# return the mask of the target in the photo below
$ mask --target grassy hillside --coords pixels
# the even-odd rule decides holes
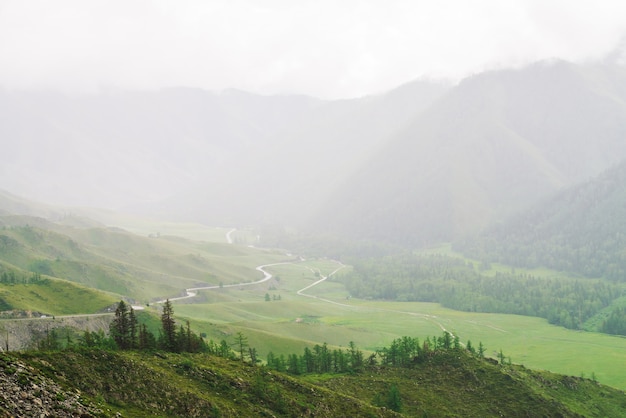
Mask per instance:
[[[91,294],[85,288],[50,279],[49,288],[31,284],[15,283],[2,286],[3,310],[16,309],[29,310],[54,315],[95,312],[124,296],[133,297],[141,302],[180,294],[184,288],[203,282],[211,284],[248,282],[263,277],[254,266],[289,260],[294,263],[267,267],[275,278],[262,284],[200,291],[195,299],[175,301],[175,312],[179,320],[190,320],[195,331],[217,341],[225,339],[231,343],[236,332],[243,332],[263,360],[269,352],[285,354],[326,342],[331,347],[345,347],[351,340],[370,353],[403,335],[433,335],[445,328],[459,335],[464,342],[470,336],[484,342],[493,357],[500,348],[516,362],[524,363],[529,367],[574,375],[595,375],[600,382],[626,389],[626,380],[614,364],[626,361],[624,339],[593,333],[574,332],[548,325],[545,320],[513,315],[467,313],[442,308],[437,304],[362,300],[352,298],[340,281],[334,277],[300,294],[301,290],[334,271],[339,265],[334,261],[322,259],[300,261],[280,253],[227,244],[191,241],[168,236],[140,237],[118,229],[70,227],[51,223],[38,218],[3,218],[6,227],[0,230],[0,272],[14,270],[27,277],[34,271],[73,280],[114,293],[111,297],[98,292]],[[345,267],[336,274],[348,275],[351,267]],[[152,312],[158,315],[160,308],[157,304]]]
[[[98,312],[120,300],[112,295],[64,280],[52,279],[42,279],[39,283],[0,283],[0,305],[3,311],[12,310],[37,312],[48,315],[90,314]]]
[[[358,393],[361,398],[374,399],[378,394],[386,395],[393,384],[397,385],[402,402],[402,411],[408,416],[426,416],[430,417],[459,416],[487,417],[492,416],[537,416],[620,416],[624,407],[624,392],[605,388],[591,380],[529,370],[519,365],[498,365],[464,355],[445,355],[424,366],[413,369],[379,369],[377,374],[364,376],[344,376],[328,378],[316,376],[309,379],[341,394]]]
[[[4,226],[0,231],[0,261],[9,267],[65,279],[91,287],[131,298],[143,303],[184,294],[184,288],[200,286],[249,282],[264,277],[254,267],[264,263],[284,260],[285,256],[279,253],[220,243],[194,241],[168,236],[141,237],[117,228],[79,228],[46,221],[40,218],[5,216],[0,218]]]
[[[37,402],[30,394],[37,391],[42,397],[43,388],[58,386],[55,403],[80,390],[80,403],[91,410],[90,416],[113,416],[118,412],[127,417],[164,417],[173,416],[202,417],[278,416],[355,417],[433,416],[554,416],[571,417],[618,416],[626,405],[626,395],[622,392],[596,383],[591,380],[531,371],[520,366],[495,364],[456,350],[448,353],[442,352],[409,369],[376,368],[352,375],[308,375],[298,378],[239,362],[205,355],[147,354],[120,352],[88,351],[41,352],[22,354],[10,353],[0,355],[0,378],[24,393],[22,406]],[[375,405],[384,404],[392,386],[397,388],[399,397],[398,412]],[[17,412],[11,405],[8,392],[0,396],[0,411],[10,415]]]

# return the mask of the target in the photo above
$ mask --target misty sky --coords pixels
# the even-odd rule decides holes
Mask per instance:
[[[602,58],[618,48],[626,32],[626,5],[625,1],[519,0],[405,0],[300,0],[153,0],[0,0],[0,86],[7,88],[52,88],[70,92],[89,92],[104,88],[155,88],[171,86],[191,86],[215,90],[235,88],[266,94],[301,93],[326,98],[341,98],[381,92],[419,77],[458,78],[486,69],[522,64],[535,60],[555,57],[576,61]]]

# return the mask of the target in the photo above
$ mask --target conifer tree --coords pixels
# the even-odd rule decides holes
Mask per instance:
[[[505,357],[502,350],[501,348],[498,354],[498,356],[500,363],[500,364],[504,364],[505,360]]]
[[[240,332],[237,333],[237,334],[235,343],[237,347],[238,351],[240,355],[240,360],[243,361],[245,360],[245,354],[246,350],[248,347],[247,337],[246,337]]]
[[[484,356],[486,349],[483,344],[481,340],[479,343],[478,352],[478,354],[480,358],[484,358]]]
[[[129,324],[129,331],[128,338],[129,348],[133,349],[138,347],[138,321],[134,310],[131,305],[129,312],[128,318]]]
[[[139,335],[138,348],[142,350],[152,349],[156,346],[155,342],[155,338],[153,334],[148,330],[146,324],[142,324],[139,328]]]
[[[115,317],[110,326],[110,333],[118,348],[124,350],[129,349],[129,341],[130,327],[128,307],[124,301],[121,299],[115,311]]]
[[[176,351],[177,347],[176,334],[176,326],[175,321],[173,317],[173,308],[171,303],[168,298],[163,305],[163,311],[161,317],[163,336],[164,341],[163,342],[164,348],[169,351]]]
[[[230,347],[227,341],[223,339],[220,342],[219,346],[217,348],[217,355],[224,358],[232,358],[232,352]]]
[[[468,340],[466,344],[466,348],[470,353],[475,354],[476,354],[476,351],[472,344],[470,340]]]
[[[402,403],[399,390],[396,384],[393,384],[391,387],[387,396],[387,400],[386,404],[388,408],[396,412],[401,412],[402,408]]]

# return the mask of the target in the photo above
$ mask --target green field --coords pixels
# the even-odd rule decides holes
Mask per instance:
[[[600,382],[626,390],[626,378],[617,366],[626,363],[626,339],[596,333],[573,331],[550,325],[543,319],[511,315],[467,313],[442,308],[439,304],[364,300],[352,298],[336,278],[350,271],[349,265],[339,269],[335,276],[299,294],[304,289],[341,267],[337,262],[325,259],[302,260],[285,252],[247,247],[254,235],[249,231],[238,231],[231,236],[246,244],[225,244],[225,235],[230,229],[215,229],[195,232],[208,239],[199,241],[167,235],[140,236],[114,228],[83,228],[55,224],[31,218],[5,220],[8,226],[1,230],[4,246],[0,251],[2,270],[15,270],[25,277],[34,272],[75,282],[80,285],[61,289],[63,281],[54,281],[50,287],[27,284],[7,284],[0,287],[0,298],[6,306],[56,315],[94,312],[124,296],[142,304],[184,295],[186,288],[209,285],[225,287],[199,291],[195,298],[175,301],[175,314],[182,320],[189,319],[193,328],[218,342],[223,339],[232,343],[234,335],[241,330],[263,358],[271,351],[277,354],[301,353],[304,347],[326,342],[332,347],[345,347],[353,340],[359,348],[371,352],[402,336],[423,338],[440,334],[443,328],[459,336],[462,342],[483,343],[493,358],[501,349],[514,363],[571,375],[595,376]],[[288,263],[266,267],[275,277],[260,284],[246,285],[264,277],[255,267],[279,262]],[[193,226],[173,224],[169,232],[192,236]],[[106,292],[87,292],[88,287]],[[432,251],[445,252],[450,248],[440,248]],[[502,266],[491,266],[493,270],[507,268]]]
[[[0,284],[0,302],[14,310],[37,312],[49,315],[90,314],[99,312],[115,303],[117,298],[112,295],[63,280],[51,279],[46,279],[38,284]]]
[[[244,333],[263,359],[270,350],[277,354],[301,353],[303,346],[326,343],[334,347],[346,347],[352,340],[363,350],[372,351],[387,345],[395,338],[406,335],[421,338],[440,334],[443,328],[459,336],[463,343],[470,339],[476,347],[480,340],[487,349],[487,354],[495,358],[500,349],[514,363],[523,364],[528,367],[577,376],[595,377],[599,382],[626,390],[626,377],[619,366],[626,363],[626,339],[602,334],[569,330],[548,324],[544,319],[513,315],[472,313],[461,312],[443,308],[439,304],[425,303],[370,301],[350,299],[341,285],[330,280],[309,289],[306,293],[318,298],[299,296],[296,292],[319,279],[313,272],[319,269],[324,276],[334,270],[338,264],[327,260],[315,260],[289,265],[283,265],[267,268],[280,279],[248,287],[201,291],[195,303],[183,302],[174,305],[177,316],[190,320],[199,330],[215,340],[230,339],[238,330]],[[280,300],[264,301],[265,293],[280,296]]]

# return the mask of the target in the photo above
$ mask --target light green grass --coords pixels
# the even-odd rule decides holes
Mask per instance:
[[[265,302],[262,296],[268,291],[264,285],[242,289],[219,289],[221,302],[192,304],[174,304],[177,316],[188,318],[210,336],[228,339],[238,331],[242,331],[264,359],[269,351],[279,354],[302,353],[302,346],[326,343],[334,347],[345,347],[353,340],[361,349],[370,352],[389,344],[393,339],[406,335],[421,338],[441,335],[442,327],[459,336],[463,344],[470,339],[476,348],[479,342],[483,342],[489,356],[495,357],[500,350],[515,363],[523,364],[531,368],[578,376],[582,374],[588,377],[593,373],[600,382],[626,390],[626,376],[619,365],[626,364],[626,339],[597,333],[574,331],[551,325],[543,319],[513,315],[460,312],[444,308],[437,304],[428,303],[368,301],[344,298],[339,283],[326,282],[306,292],[336,303],[296,295],[296,291],[317,279],[307,267],[328,269],[333,266],[325,262],[313,260],[297,264],[270,267],[281,279],[276,284],[278,290],[268,292],[281,294],[282,300]]]
[[[46,279],[42,284],[0,284],[0,297],[14,309],[19,310],[30,311],[53,315],[83,314],[96,313],[113,304],[119,299],[109,294],[69,282],[61,280]]]
[[[48,231],[34,227],[2,229],[2,234],[16,243],[0,254],[0,262],[24,271],[31,271],[36,265],[38,272],[131,298],[143,303],[184,294],[184,289],[204,285],[210,285],[242,283],[260,279],[264,276],[254,268],[261,264],[283,261],[289,258],[283,252],[258,249],[223,243],[194,241],[183,238],[164,236],[150,238],[138,236],[118,229],[100,228],[83,229],[51,224]]]
[[[118,212],[96,209],[82,209],[81,213],[106,225],[115,226],[145,237],[152,236],[178,236],[193,240],[226,243],[226,233],[232,228],[224,227],[213,227],[197,223],[181,222],[174,222],[135,216]]]
[[[626,339],[599,334],[572,331],[550,325],[542,319],[510,315],[465,313],[442,308],[436,304],[367,301],[351,299],[341,285],[331,279],[305,292],[315,298],[301,296],[296,292],[335,270],[339,265],[331,260],[317,259],[301,261],[280,251],[264,250],[220,242],[194,241],[162,235],[158,238],[139,237],[126,232],[101,228],[84,229],[59,226],[52,230],[29,229],[5,229],[2,234],[13,237],[19,245],[6,254],[5,264],[28,271],[34,262],[44,260],[62,277],[145,302],[180,295],[185,289],[204,283],[212,285],[253,282],[264,277],[255,266],[292,260],[293,264],[266,267],[275,277],[270,281],[256,285],[200,291],[197,299],[175,302],[175,314],[182,319],[190,319],[194,328],[214,339],[231,338],[238,330],[248,336],[250,344],[258,349],[262,359],[270,350],[278,354],[300,353],[303,346],[326,343],[335,347],[344,347],[353,340],[361,349],[371,351],[387,345],[395,338],[407,335],[420,338],[441,334],[442,327],[458,335],[464,343],[469,339],[476,345],[481,340],[492,356],[501,349],[512,361],[534,368],[574,375],[595,375],[600,382],[626,389],[626,377],[619,366],[626,363]],[[3,288],[1,297],[17,308],[54,314],[95,312],[115,299],[84,297],[85,287],[63,289],[61,297],[30,285]],[[282,298],[264,302],[265,293]]]

